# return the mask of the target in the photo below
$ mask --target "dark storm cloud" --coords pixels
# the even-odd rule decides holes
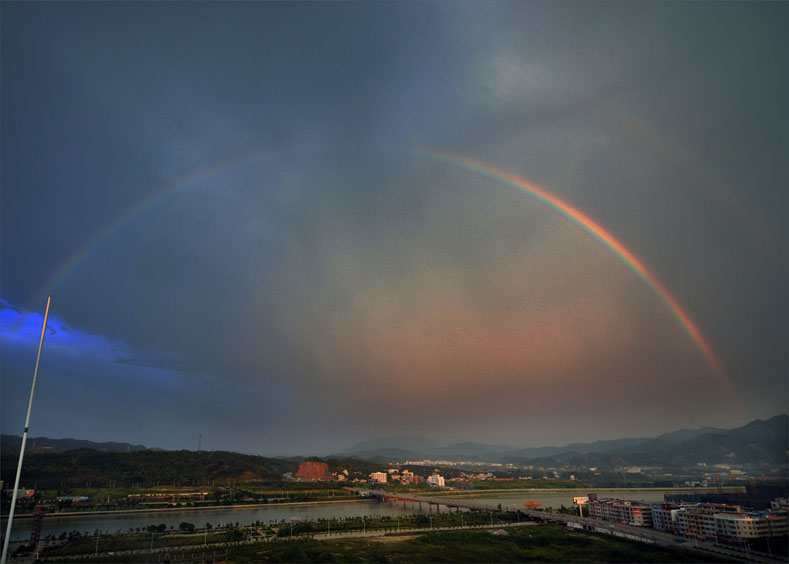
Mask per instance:
[[[644,434],[690,425],[735,423],[785,410],[787,242],[785,176],[785,40],[780,28],[784,5],[498,3],[200,4],[3,4],[2,9],[2,286],[4,306],[27,305],[62,265],[89,250],[53,287],[53,308],[74,334],[120,350],[49,355],[74,385],[57,384],[64,398],[83,398],[91,406],[64,434],[188,447],[209,419],[219,448],[269,452],[328,451],[376,434],[432,430],[443,437],[539,445],[622,434],[613,421],[588,421],[589,413],[602,408],[628,420],[637,414]],[[658,297],[615,257],[572,225],[515,190],[419,153],[432,146],[489,160],[547,188],[599,221],[648,265],[697,323],[722,358],[740,398],[735,400]],[[5,406],[24,403],[26,364],[3,331],[3,427],[11,423]],[[574,414],[549,434],[540,424],[558,410]],[[115,399],[127,395],[142,403],[144,414],[118,408]],[[124,221],[128,210],[169,190],[175,192]],[[90,423],[110,416],[117,424],[102,426],[107,437],[92,435]],[[60,415],[56,402],[43,391],[41,402]],[[585,437],[572,426],[584,418]],[[98,238],[107,225],[121,226]]]

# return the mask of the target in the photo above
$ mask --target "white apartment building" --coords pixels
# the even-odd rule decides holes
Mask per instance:
[[[435,487],[445,487],[445,479],[438,474],[433,474],[427,478],[427,483]]]
[[[677,521],[677,515],[681,508],[680,506],[664,503],[662,504],[651,504],[652,510],[653,528],[659,531],[671,533],[676,533],[677,529],[676,523]]]
[[[387,483],[387,472],[374,472],[369,475],[370,479],[370,482],[377,483]]]
[[[784,500],[777,500],[771,503],[771,511],[748,511],[739,506],[722,504],[701,504],[675,505],[667,503],[649,505],[635,501],[612,499],[592,500],[586,504],[590,517],[606,520],[653,528],[657,530],[681,535],[726,542],[741,543],[760,538],[766,538],[786,535],[789,531],[789,504]]]
[[[696,507],[684,507],[682,511],[677,513],[677,532],[684,535],[697,537],[705,539],[712,539],[736,541],[745,541],[760,538],[785,535],[789,529],[789,515],[786,509],[781,509],[770,511],[753,511],[747,512],[738,506],[731,506],[707,504]]]

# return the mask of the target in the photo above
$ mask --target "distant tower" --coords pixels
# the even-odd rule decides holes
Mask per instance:
[[[197,452],[200,452],[201,448],[201,442],[202,436],[203,435],[199,434],[198,443]]]

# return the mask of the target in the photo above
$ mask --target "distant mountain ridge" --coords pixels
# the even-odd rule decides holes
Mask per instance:
[[[709,433],[727,432],[725,429],[707,426],[695,429],[683,429],[663,434],[653,438],[626,438],[595,441],[591,443],[574,443],[561,447],[541,447],[521,449],[509,454],[526,458],[539,457],[549,457],[568,452],[574,452],[578,454],[584,454],[592,452],[605,452],[636,447],[656,441],[674,444]]]
[[[656,463],[677,464],[692,464],[703,461],[715,463],[730,462],[785,461],[789,444],[789,418],[784,414],[765,420],[755,420],[739,428],[725,429],[714,427],[703,427],[696,429],[682,429],[650,438],[625,438],[584,443],[574,443],[561,447],[546,446],[525,448],[471,442],[457,443],[441,446],[433,440],[417,437],[391,437],[362,442],[340,453],[370,460],[413,460],[424,459],[458,461],[480,461],[523,464],[536,461],[548,465],[560,462],[582,466],[599,466],[608,467]]]
[[[390,456],[397,452],[401,455],[412,458],[440,458],[444,457],[472,459],[487,455],[498,458],[504,455],[521,458],[537,458],[554,456],[566,452],[574,452],[578,454],[584,454],[588,452],[604,452],[621,448],[631,447],[657,440],[669,442],[678,442],[711,432],[722,432],[726,430],[712,427],[704,427],[697,429],[685,429],[663,434],[654,438],[625,438],[609,440],[601,440],[590,443],[573,443],[563,446],[551,446],[519,448],[507,445],[495,445],[476,442],[465,442],[442,445],[437,441],[425,437],[406,436],[384,437],[361,442],[339,453],[343,455],[351,455],[363,458]]]
[[[53,451],[58,452],[81,449],[89,449],[110,452],[133,452],[149,450],[146,446],[120,442],[98,442],[70,438],[60,439],[54,439],[46,437],[36,437],[27,439],[26,452],[40,452]],[[18,452],[21,446],[21,436],[1,434],[0,439],[0,445],[4,452]]]
[[[685,429],[663,434],[653,438],[627,438],[597,441],[590,443],[574,443],[561,447],[550,446],[526,448],[471,442],[462,442],[443,445],[431,438],[406,436],[390,437],[361,442],[340,453],[328,457],[346,457],[378,462],[430,459],[435,460],[490,462],[552,466],[560,464],[583,467],[598,467],[608,469],[631,465],[691,465],[699,462],[716,463],[743,463],[766,462],[786,465],[789,451],[789,417],[784,414],[764,420],[754,420],[741,427],[730,429],[703,427],[696,429]],[[60,453],[83,449],[118,453],[162,450],[123,442],[97,442],[86,440],[38,437],[28,439],[27,450],[31,453]],[[19,452],[21,437],[10,435],[0,435],[0,446],[4,457]],[[290,457],[291,462],[301,457]]]
[[[766,420],[755,420],[739,428],[706,433],[676,442],[658,438],[624,448],[601,452],[565,452],[555,456],[537,459],[528,459],[530,464],[553,465],[560,463],[571,466],[593,466],[608,470],[625,466],[685,466],[700,463],[717,464],[721,463],[732,464],[764,463],[785,466],[789,452],[789,416],[779,415]],[[524,463],[527,459],[509,460],[514,463]],[[679,434],[668,439],[683,436]]]
[[[491,445],[475,442],[463,442],[444,445],[431,439],[419,437],[404,436],[377,439],[361,442],[339,453],[342,456],[353,456],[366,459],[388,458],[411,459],[421,459],[429,457],[453,460],[481,459],[487,457],[498,457],[503,454],[518,451],[515,447],[504,445]]]
[[[344,455],[357,455],[357,453],[383,449],[393,449],[416,452],[417,451],[430,450],[441,447],[441,443],[429,438],[414,436],[394,436],[390,437],[383,437],[361,442],[337,454]]]

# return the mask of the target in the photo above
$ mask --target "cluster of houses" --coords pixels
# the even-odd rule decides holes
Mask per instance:
[[[374,472],[369,475],[369,481],[372,483],[377,483],[398,482],[402,484],[413,484],[425,482],[430,485],[436,487],[445,487],[445,479],[440,474],[435,473],[426,478],[415,474],[407,469],[401,471],[395,468],[391,468],[386,472]]]
[[[407,469],[390,468],[385,472],[374,472],[365,477],[361,475],[354,476],[346,470],[329,473],[328,464],[324,462],[303,461],[293,475],[296,480],[313,481],[332,481],[362,483],[366,482],[379,484],[397,482],[403,484],[411,484],[426,483],[432,486],[439,487],[445,487],[445,479],[440,474],[435,473],[426,478],[415,474]]]

